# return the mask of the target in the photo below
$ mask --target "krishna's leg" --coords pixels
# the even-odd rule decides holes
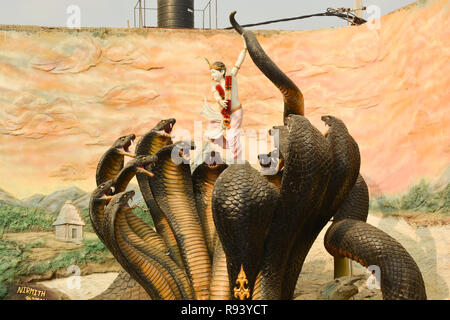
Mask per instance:
[[[242,109],[237,110],[231,114],[231,119],[230,128],[227,132],[227,139],[229,146],[231,152],[234,160],[242,160],[242,147],[240,141],[241,126],[243,117],[243,113]]]

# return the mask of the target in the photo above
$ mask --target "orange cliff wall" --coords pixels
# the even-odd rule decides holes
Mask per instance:
[[[161,118],[176,117],[178,128],[193,130],[194,120],[206,120],[200,115],[204,96],[210,99],[211,82],[204,56],[212,61],[220,60],[229,65],[235,63],[243,41],[234,31],[214,30],[112,29],[81,29],[0,26],[0,187],[21,198],[36,193],[47,193],[73,184],[87,190],[94,188],[96,163],[104,152],[119,135],[134,133],[139,137],[154,126]],[[401,192],[423,177],[434,179],[449,165],[449,87],[450,81],[449,52],[449,1],[421,1],[383,17],[380,29],[373,30],[365,26],[307,31],[257,31],[257,36],[262,46],[272,59],[293,79],[305,96],[306,117],[322,131],[326,130],[319,118],[326,113],[342,118],[360,146],[362,161],[361,171],[368,181],[372,195]],[[243,129],[266,129],[282,123],[282,99],[280,93],[261,73],[247,55],[239,75],[239,94],[244,107]]]

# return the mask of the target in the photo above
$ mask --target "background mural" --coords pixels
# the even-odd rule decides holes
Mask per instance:
[[[56,214],[67,199],[51,202],[47,195],[62,193],[73,200],[86,204],[91,190],[95,187],[95,171],[98,160],[115,139],[124,134],[135,133],[138,138],[153,127],[160,119],[174,117],[178,120],[175,128],[193,131],[195,120],[207,121],[201,115],[204,96],[212,103],[209,70],[204,57],[211,61],[220,60],[232,67],[242,46],[242,39],[232,30],[122,29],[83,28],[79,30],[60,28],[0,26],[0,201],[11,204],[30,204],[48,201],[48,208]],[[305,114],[315,126],[326,132],[320,116],[330,114],[343,119],[360,148],[362,158],[361,171],[369,186],[374,208],[387,211],[397,204],[407,206],[404,195],[419,190],[430,193],[434,203],[421,204],[425,210],[444,212],[443,219],[448,219],[449,206],[450,154],[449,103],[450,99],[449,32],[449,2],[444,0],[421,1],[382,17],[379,28],[366,25],[309,31],[254,31],[267,53],[300,88],[305,98]],[[267,80],[247,56],[239,75],[239,91],[244,110],[243,129],[265,130],[282,123],[282,100],[279,91]]]

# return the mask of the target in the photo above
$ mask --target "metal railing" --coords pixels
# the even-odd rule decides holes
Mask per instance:
[[[296,17],[260,22],[259,23],[247,24],[242,25],[242,27],[249,27],[269,24],[273,23],[290,21],[320,16],[334,16],[346,20],[348,25],[359,25],[367,22],[355,14],[356,11],[363,11],[367,9],[364,7],[355,9],[345,8],[329,8],[323,13],[313,14]],[[138,0],[134,8],[134,27],[157,27],[157,21],[151,21],[148,17],[148,13],[152,11],[158,12],[156,7],[147,7],[146,3],[150,1],[142,0]],[[218,8],[217,4],[218,0],[209,0],[203,9],[194,9],[193,12],[200,12],[202,15],[202,29],[212,29],[212,12],[214,9],[215,23],[215,29],[218,29]],[[234,27],[226,27],[223,29],[231,29]],[[194,20],[194,27],[195,25],[195,18]]]
[[[157,12],[158,9],[155,7],[147,7],[147,2],[150,1],[142,0],[138,0],[134,7],[133,17],[134,19],[134,27],[140,27],[138,28],[149,27],[157,27],[157,21],[153,21],[149,18],[149,14],[152,10]],[[215,10],[215,28],[218,29],[218,8],[217,4],[218,0],[209,0],[203,9],[194,9],[194,12],[198,12],[202,14],[202,29],[212,29],[212,11]],[[205,21],[210,23],[205,27]],[[204,18],[207,13],[207,19]],[[213,7],[212,2],[215,2]],[[194,20],[194,26],[195,24],[195,18]]]

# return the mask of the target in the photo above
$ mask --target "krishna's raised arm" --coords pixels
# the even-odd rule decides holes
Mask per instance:
[[[245,58],[247,50],[246,42],[244,37],[242,35],[242,38],[244,42],[244,47],[241,52],[235,64],[232,69],[231,74],[232,76],[236,76]]]

